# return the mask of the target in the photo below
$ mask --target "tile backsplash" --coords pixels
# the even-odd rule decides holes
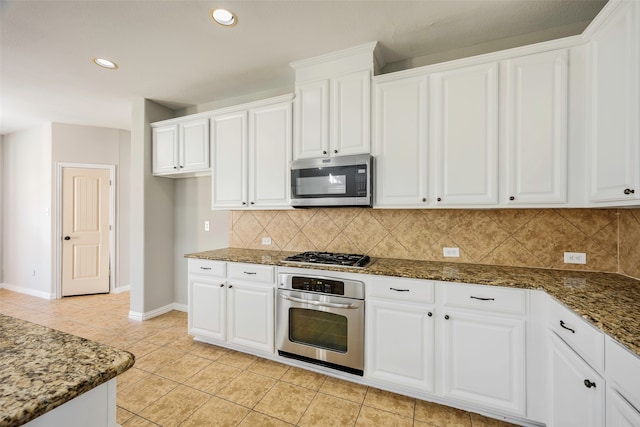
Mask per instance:
[[[386,210],[355,208],[321,208],[281,211],[233,211],[230,220],[230,247],[295,251],[314,250],[363,253],[376,257],[401,258],[440,261],[610,272],[618,272],[640,279],[640,209],[502,209],[480,210]],[[564,252],[587,252],[587,265],[564,264]],[[443,258],[443,247],[459,247],[460,258]],[[262,245],[262,237],[271,237],[272,246]]]

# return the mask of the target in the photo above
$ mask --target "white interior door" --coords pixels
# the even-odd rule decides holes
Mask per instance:
[[[106,169],[72,168],[62,168],[62,296],[102,293],[108,293],[110,269],[109,261],[110,249],[109,229],[110,221],[110,171]]]

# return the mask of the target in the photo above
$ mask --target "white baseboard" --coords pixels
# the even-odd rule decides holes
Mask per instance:
[[[138,312],[130,311],[128,317],[129,319],[137,321],[141,321],[148,320],[152,318],[156,317],[174,310],[186,312],[187,310],[187,305],[175,303],[172,303],[167,305],[151,311],[142,313]]]
[[[121,286],[114,288],[114,289],[112,293],[117,294],[127,292],[129,292],[131,287],[128,285],[126,286]]]
[[[0,288],[15,292],[37,297],[44,299],[51,300],[56,299],[55,293],[49,293],[42,291],[32,289],[5,283],[0,284]]]

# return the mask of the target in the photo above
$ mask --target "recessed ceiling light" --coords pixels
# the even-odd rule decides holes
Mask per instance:
[[[221,25],[229,27],[237,24],[237,17],[231,12],[225,9],[211,9],[210,14],[211,18],[217,23]]]
[[[109,60],[102,58],[93,58],[93,62],[97,65],[104,68],[109,69],[116,69],[118,68],[117,64]]]

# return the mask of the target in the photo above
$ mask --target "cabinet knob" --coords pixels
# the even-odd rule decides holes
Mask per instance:
[[[591,382],[590,380],[586,379],[585,378],[584,383],[587,388],[595,388],[596,386],[595,382]]]
[[[433,316],[432,312],[428,312],[427,316],[428,314],[428,317],[432,317]]]
[[[335,148],[333,152],[336,154],[338,153],[338,150],[336,149]]]
[[[327,151],[322,150],[324,151],[322,152],[325,156],[327,153]]]
[[[634,194],[635,192],[635,190],[633,189],[625,189],[624,192],[625,195]]]
[[[437,199],[438,202],[441,202],[442,200],[441,196],[440,198],[439,196]]]
[[[182,168],[185,166],[181,165],[178,167]]]
[[[234,286],[231,285],[229,285],[228,288],[230,289]]]
[[[448,315],[446,315],[444,316],[445,320],[449,320],[450,318],[450,316]]]
[[[242,205],[246,205],[246,202],[242,202]]]
[[[252,205],[256,204],[252,201],[252,202],[249,203]]]
[[[427,200],[427,198],[422,198],[422,202],[426,202]]]
[[[177,166],[174,166],[173,168],[174,170],[177,169]]]
[[[515,197],[514,196],[510,196],[509,199],[511,201],[515,200]]]
[[[224,286],[224,284],[220,284],[220,287],[223,288]]]

